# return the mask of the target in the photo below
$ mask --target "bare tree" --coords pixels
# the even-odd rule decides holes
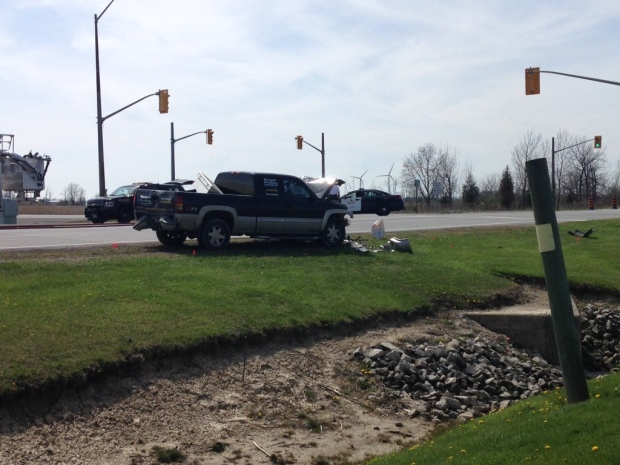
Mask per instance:
[[[49,188],[46,188],[44,192],[43,201],[46,205],[50,204],[54,194],[53,190]]]
[[[459,164],[456,150],[447,145],[439,150],[437,162],[437,178],[443,182],[444,190],[444,201],[451,207],[454,195],[458,186]]]
[[[437,178],[438,156],[438,151],[435,145],[431,142],[419,147],[417,153],[413,153],[406,157],[403,163],[403,168],[401,176],[402,182],[406,187],[409,192],[413,191],[413,187],[416,180],[420,181],[420,194],[427,205],[430,205],[433,185],[433,183]]]
[[[518,195],[516,199],[518,208],[521,209],[526,205],[527,187],[526,162],[536,158],[544,157],[542,150],[543,148],[541,133],[536,134],[530,129],[522,139],[517,146],[515,146],[512,152],[512,161],[514,172],[513,180],[515,189]]]
[[[610,177],[609,182],[609,194],[613,197],[617,198],[620,193],[620,160],[617,160],[615,169]]]
[[[483,206],[487,209],[496,209],[499,202],[499,192],[501,177],[500,173],[494,173],[492,174],[487,174],[481,182],[481,191],[480,195]]]
[[[499,189],[501,177],[500,173],[495,173],[491,174],[486,174],[481,183],[482,192],[491,193],[496,193]]]
[[[554,173],[556,189],[555,197],[556,205],[556,209],[559,208],[562,198],[567,194],[563,187],[566,183],[565,179],[568,163],[567,161],[570,155],[570,153],[563,150],[565,148],[575,144],[575,139],[567,130],[561,129],[556,133],[554,144],[554,149],[556,153],[554,157]]]
[[[62,195],[63,195],[64,200],[67,204],[72,205],[84,203],[85,199],[84,190],[82,187],[75,183],[70,183],[64,190]]]
[[[602,193],[607,182],[607,177],[605,168],[607,163],[605,149],[596,149],[590,144],[578,144],[570,150],[570,163],[568,182],[567,186],[572,199],[578,202],[590,197],[595,199]],[[587,136],[583,136],[581,140],[587,140]]]

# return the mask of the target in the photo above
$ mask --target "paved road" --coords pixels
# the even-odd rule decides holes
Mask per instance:
[[[113,222],[102,225],[93,225],[82,223],[80,227],[62,227],[65,223],[82,221],[83,217],[79,215],[71,216],[63,216],[59,223],[59,217],[43,217],[35,215],[19,215],[18,225],[28,225],[48,223],[55,221],[54,227],[45,227],[14,229],[0,226],[0,250],[72,247],[77,246],[90,246],[152,242],[157,242],[154,231],[147,230],[138,232],[132,229],[130,225],[119,225]],[[386,235],[395,235],[403,231],[510,225],[534,225],[534,217],[531,211],[513,212],[466,213],[454,214],[393,214],[382,218],[375,215],[356,215],[347,231],[348,234],[370,233],[373,222],[383,218]],[[597,210],[563,211],[557,212],[558,222],[585,221],[597,219],[620,218],[620,210],[603,209]]]

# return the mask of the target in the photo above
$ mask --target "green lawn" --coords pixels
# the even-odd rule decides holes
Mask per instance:
[[[172,347],[198,344],[213,336],[230,336],[276,328],[332,324],[392,312],[414,313],[432,306],[435,301],[455,308],[475,305],[511,288],[513,276],[543,280],[543,269],[533,227],[520,228],[482,229],[408,234],[414,253],[377,253],[361,254],[346,247],[333,251],[314,244],[279,242],[239,242],[223,253],[212,254],[187,247],[171,252],[154,245],[141,248],[125,246],[65,251],[0,254],[0,328],[4,336],[0,341],[0,393],[18,389],[20,385],[76,375],[88,368],[123,359],[129,353],[157,347]],[[571,285],[615,291],[619,290],[620,221],[601,221],[588,224],[561,225],[563,245]],[[594,238],[579,240],[565,232],[572,228],[595,227]],[[387,241],[368,241],[375,249]]]
[[[552,391],[515,404],[506,410],[477,419],[463,425],[451,427],[448,431],[403,452],[371,460],[368,465],[512,465],[530,463],[554,465],[559,464],[587,465],[618,464],[620,459],[620,439],[617,413],[620,408],[620,373],[592,380],[588,383],[591,399],[585,402],[567,405],[565,390]]]
[[[346,247],[333,251],[311,243],[263,242],[234,242],[229,250],[216,254],[200,251],[194,256],[192,246],[169,252],[155,244],[142,248],[126,246],[71,250],[0,253],[0,386],[0,393],[13,391],[22,385],[73,376],[88,368],[123,359],[128,353],[158,347],[179,347],[196,344],[215,336],[228,336],[277,328],[332,324],[392,312],[414,313],[438,302],[461,308],[479,304],[514,285],[511,277],[544,278],[534,227],[398,234],[409,238],[415,253],[357,253]],[[560,225],[570,285],[617,292],[620,287],[618,253],[620,245],[620,221],[613,220]],[[594,238],[579,240],[567,234],[568,229],[595,227]],[[368,241],[376,248],[387,241]]]

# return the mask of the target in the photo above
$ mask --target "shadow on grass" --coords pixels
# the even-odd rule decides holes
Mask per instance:
[[[271,239],[267,240],[247,238],[234,238],[226,249],[219,251],[201,249],[196,240],[188,240],[180,247],[167,247],[160,244],[150,244],[143,247],[153,253],[208,257],[209,256],[235,256],[258,257],[264,256],[275,257],[334,256],[347,255],[367,256],[371,253],[362,253],[353,249],[346,243],[339,247],[328,247],[315,240]]]

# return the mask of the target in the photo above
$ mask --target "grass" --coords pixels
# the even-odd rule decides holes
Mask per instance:
[[[617,464],[620,456],[620,437],[617,433],[617,412],[620,407],[620,372],[608,376],[591,380],[589,384],[591,399],[585,402],[567,405],[565,390],[558,390],[517,403],[507,409],[450,429],[445,433],[403,452],[371,460],[368,465],[493,465],[497,464],[508,465],[528,463],[547,464]]]
[[[471,307],[513,287],[512,276],[543,280],[543,270],[533,227],[407,233],[415,253],[359,253],[347,248],[332,251],[313,244],[280,242],[238,242],[222,253],[196,252],[189,245],[171,253],[158,246],[79,249],[65,251],[0,252],[0,379],[0,393],[11,393],[26,385],[73,376],[86,369],[121,360],[129,354],[151,348],[171,348],[197,344],[209,338],[312,325],[329,325],[391,312],[414,313],[440,302],[443,307]],[[620,221],[612,220],[559,225],[571,286],[617,292],[620,288],[620,262],[609,253],[620,249]],[[577,239],[566,232],[571,229],[596,228],[592,239]],[[387,241],[368,241],[376,248]]]

